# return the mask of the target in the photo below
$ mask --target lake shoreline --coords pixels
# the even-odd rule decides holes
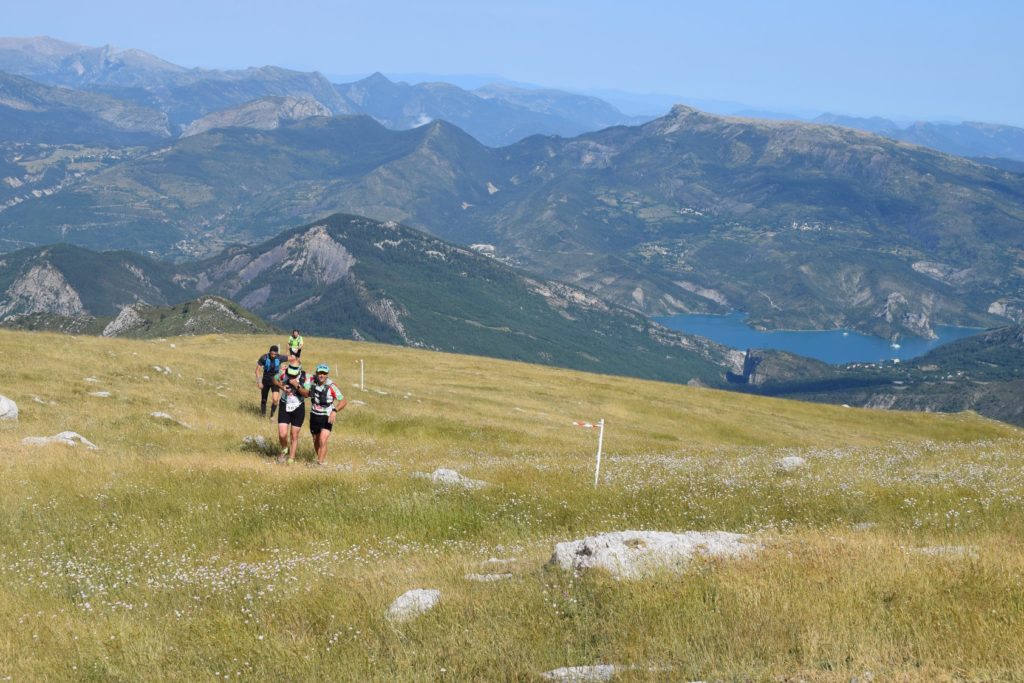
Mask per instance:
[[[791,330],[787,329],[761,330],[747,324],[748,315],[740,311],[722,315],[692,314],[652,317],[654,321],[670,329],[704,337],[735,349],[757,348],[778,350],[816,359],[834,365],[863,362],[907,361],[953,341],[984,332],[986,328],[962,327],[947,325],[936,325],[937,338],[904,337],[895,342],[848,329],[839,328],[830,330]]]

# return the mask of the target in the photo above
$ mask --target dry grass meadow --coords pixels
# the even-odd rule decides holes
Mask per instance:
[[[12,361],[0,382],[0,393],[19,403],[20,420],[0,424],[0,680],[267,680],[532,681],[561,666],[623,665],[615,680],[724,681],[997,681],[1024,680],[1024,432],[971,415],[925,415],[829,407],[410,349],[308,338],[305,363],[329,362],[350,401],[335,429],[327,468],[313,468],[311,439],[304,428],[298,464],[285,467],[241,445],[247,434],[274,438],[276,426],[258,416],[254,361],[276,339],[230,336],[134,341],[0,331],[0,353]],[[555,542],[626,529],[735,531],[754,535],[764,548],[748,560],[693,562],[685,571],[620,582],[600,571],[575,575],[546,566]],[[440,605],[415,620],[397,625],[384,618],[390,602],[410,588],[439,588]],[[415,474],[449,467],[489,485],[476,491],[441,487]],[[574,428],[571,421],[607,419],[601,486],[592,487],[596,433]],[[100,448],[21,445],[22,438],[77,431]],[[496,568],[513,577],[488,584],[465,579]],[[787,473],[772,464],[794,454],[807,465]],[[358,390],[358,358],[366,363],[366,391]],[[167,412],[189,427],[151,418],[153,411]]]

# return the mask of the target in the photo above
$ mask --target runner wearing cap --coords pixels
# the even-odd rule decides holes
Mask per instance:
[[[331,368],[326,364],[321,364],[316,367],[315,381],[311,384],[309,392],[311,407],[310,431],[313,436],[318,465],[323,465],[326,459],[328,442],[338,411],[345,408],[347,401],[338,389],[337,385],[328,377]]]
[[[299,435],[305,418],[305,407],[304,398],[309,396],[311,383],[302,368],[298,357],[290,354],[288,365],[283,367],[275,378],[274,384],[283,391],[278,414],[279,441],[282,451],[278,459],[279,462],[294,462]]]

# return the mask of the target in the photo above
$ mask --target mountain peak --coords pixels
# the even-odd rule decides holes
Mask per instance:
[[[703,112],[684,104],[674,104],[670,110],[668,116],[674,118],[683,118],[698,115],[703,115]]]
[[[389,79],[383,74],[378,71],[372,74],[361,81],[364,84],[377,86],[394,85],[394,82]]]

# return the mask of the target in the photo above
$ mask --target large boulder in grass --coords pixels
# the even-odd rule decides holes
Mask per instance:
[[[639,578],[658,570],[683,570],[693,557],[720,558],[738,558],[752,555],[759,547],[747,535],[720,531],[679,533],[648,531],[624,531],[607,533],[557,544],[549,564],[567,570],[577,571],[603,568],[617,578]]]
[[[439,601],[441,594],[439,590],[433,589],[413,589],[399,596],[390,606],[386,617],[392,622],[404,622],[415,618],[433,609]]]
[[[12,400],[0,395],[0,420],[17,420],[19,412],[16,403]]]

